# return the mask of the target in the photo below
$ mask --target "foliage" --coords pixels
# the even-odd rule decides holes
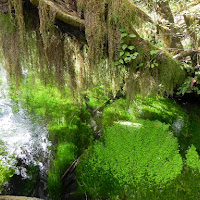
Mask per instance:
[[[200,93],[199,85],[200,73],[199,68],[197,67],[194,68],[192,67],[188,64],[184,63],[183,66],[187,72],[188,74],[188,75],[184,82],[178,89],[178,90],[177,94],[180,95],[180,94],[183,95],[186,93],[192,93],[192,92],[197,94],[198,96]]]
[[[4,184],[8,182],[10,179],[15,173],[15,169],[8,164],[10,163],[5,163],[2,158],[7,154],[3,141],[0,140],[0,192],[1,194]]]
[[[11,96],[13,100],[21,103],[27,109],[29,113],[33,113],[38,117],[37,120],[45,119],[45,121],[48,125],[48,127],[50,134],[50,138],[56,143],[60,143],[68,141],[74,143],[78,147],[80,152],[84,150],[92,139],[92,133],[90,127],[87,123],[90,117],[89,113],[84,105],[80,105],[72,100],[71,100],[69,96],[63,96],[59,89],[50,85],[45,85],[34,75],[30,73],[26,80],[25,84],[21,84],[16,96],[15,90],[17,89],[13,86]],[[33,81],[35,86],[32,87]]]
[[[66,143],[68,144],[60,144],[58,147],[55,159],[52,162],[48,176],[48,188],[50,196],[54,199],[60,199],[61,192],[62,186],[61,178],[67,168],[76,158],[77,151],[77,147],[75,146],[71,143]]]
[[[121,43],[120,55],[120,59],[117,61],[115,63],[116,66],[122,69],[124,67],[129,63],[134,60],[135,60],[138,54],[139,53],[134,51],[135,47],[133,45],[129,45],[130,41],[131,38],[135,38],[137,36],[134,34],[130,34],[126,33],[125,29],[120,29],[121,33],[122,33],[121,35],[121,39],[120,43]]]
[[[144,119],[148,119],[154,121],[154,120],[158,120],[164,123],[172,125],[170,127],[170,128],[173,132],[175,135],[180,136],[182,133],[184,136],[188,136],[189,132],[189,118],[184,109],[180,106],[174,101],[168,98],[163,97],[159,96],[152,95],[148,96],[150,97],[142,98],[139,94],[137,97],[127,108],[126,100],[124,99],[120,99],[111,104],[104,109],[103,118],[103,125],[106,126],[111,125],[116,121],[134,121],[134,120],[139,118]]]
[[[173,130],[174,134],[178,136],[182,134],[187,137],[189,133],[188,131],[189,121],[188,116],[183,108],[174,101],[168,98],[163,97],[159,96],[151,95],[150,96],[143,99],[142,99],[138,95],[138,99],[135,100],[135,103],[130,105],[130,111],[138,117],[143,119],[158,120],[165,123],[170,124],[171,124],[171,130]]]
[[[197,149],[199,153],[200,149],[200,109],[198,105],[191,104],[193,105],[189,105],[188,104],[187,109],[189,113],[189,119],[190,123],[189,126],[189,130],[191,134],[191,137],[188,145],[186,149],[188,149],[188,146],[191,146],[192,143]]]
[[[96,107],[101,106],[107,101],[108,97],[105,93],[104,89],[102,88],[104,87],[99,86],[101,87],[95,87],[87,91],[87,96],[89,100],[88,105],[94,108],[98,108]]]
[[[199,156],[194,145],[192,145],[188,150],[188,151],[186,155],[186,160],[187,158],[186,162],[187,166],[188,166],[192,169],[195,170],[199,170],[200,173],[200,161]]]
[[[2,188],[5,183],[9,181],[9,180],[14,174],[14,170],[11,168],[7,166],[5,166],[0,163],[0,192],[2,189],[4,188]]]
[[[96,142],[94,146],[89,148],[79,165],[77,171],[81,189],[93,197],[110,197],[119,195],[121,198],[125,195],[127,191],[137,190],[137,185],[146,184],[150,186],[155,184],[162,185],[174,179],[177,175],[181,173],[182,165],[182,159],[178,152],[178,147],[177,140],[174,138],[172,133],[168,131],[169,126],[157,121],[151,121],[145,120],[138,123],[123,122],[107,128],[105,131],[104,136],[101,142]]]

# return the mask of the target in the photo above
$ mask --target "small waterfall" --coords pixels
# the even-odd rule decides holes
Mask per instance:
[[[14,104],[9,97],[9,84],[6,76],[6,72],[0,63],[0,147],[4,148],[7,154],[3,155],[0,155],[0,160],[1,164],[9,166],[15,169],[16,173],[24,178],[24,179],[29,178],[26,173],[26,169],[20,166],[16,167],[17,163],[19,160],[26,166],[31,164],[35,166],[39,166],[40,172],[46,174],[48,169],[48,163],[50,155],[49,147],[51,146],[51,142],[48,139],[48,133],[47,129],[44,124],[35,120],[29,115],[25,109],[18,105],[18,111],[13,111]]]

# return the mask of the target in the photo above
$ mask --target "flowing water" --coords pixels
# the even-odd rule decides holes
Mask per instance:
[[[23,179],[29,178],[26,172],[26,168],[21,166],[16,167],[19,160],[26,166],[30,165],[39,166],[41,173],[46,173],[48,166],[48,162],[50,154],[49,148],[51,144],[48,140],[48,133],[47,129],[44,124],[33,119],[27,112],[19,103],[17,106],[17,112],[15,108],[16,104],[12,101],[9,96],[9,83],[6,77],[6,73],[1,64],[0,65],[0,126],[0,149],[4,148],[7,154],[0,155],[0,160],[4,165],[8,165],[16,170],[16,174],[21,175]]]

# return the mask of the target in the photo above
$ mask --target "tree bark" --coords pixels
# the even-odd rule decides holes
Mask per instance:
[[[165,28],[160,27],[162,26],[158,26],[159,28],[160,34],[164,44],[166,48],[173,49],[170,51],[175,54],[181,51],[181,48],[183,51],[183,46],[182,46],[180,38],[177,35],[177,31],[175,27],[174,26],[174,18],[168,1],[164,1],[166,2],[157,2],[157,8],[156,12],[159,19],[160,23],[163,26],[169,25],[169,29]]]

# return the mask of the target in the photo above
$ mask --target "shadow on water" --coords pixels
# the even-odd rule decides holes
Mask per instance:
[[[190,94],[186,94],[182,97],[175,97],[174,100],[185,109],[186,112],[189,117],[188,137],[179,136],[178,139],[180,146],[180,152],[183,157],[185,157],[185,153],[186,153],[188,149],[192,144],[196,147],[197,151],[199,154],[200,156],[200,106],[199,101],[200,103],[200,98],[198,95],[191,93]]]

